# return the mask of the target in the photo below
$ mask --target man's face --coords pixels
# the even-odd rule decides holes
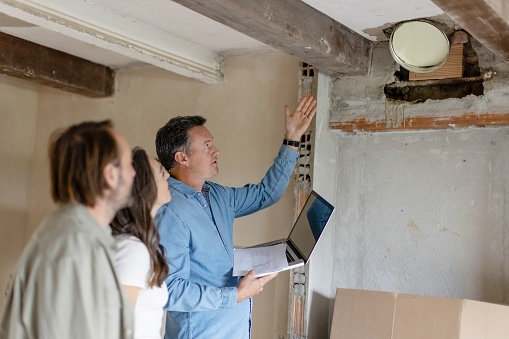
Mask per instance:
[[[111,201],[114,205],[115,209],[118,210],[129,205],[132,200],[132,187],[135,175],[135,171],[132,165],[132,151],[126,139],[118,133],[113,131],[113,134],[117,143],[120,153],[120,159],[118,167],[118,182],[116,186],[112,191],[111,197]]]
[[[190,152],[187,155],[189,162],[188,166],[191,175],[200,180],[207,180],[218,174],[219,170],[218,168],[217,157],[219,155],[219,151],[213,144],[213,137],[206,127],[202,126],[195,126],[190,129],[188,133],[191,140]]]

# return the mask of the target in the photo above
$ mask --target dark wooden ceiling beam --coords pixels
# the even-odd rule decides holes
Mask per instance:
[[[312,65],[321,71],[337,77],[343,76],[368,75],[371,61],[371,42],[365,38],[303,2],[299,0],[173,0],[178,3],[255,39],[293,56],[298,59]]]
[[[489,0],[431,0],[440,8],[452,19],[480,42],[484,46],[507,62],[509,59],[509,14],[507,10],[502,9],[498,10],[490,6]]]
[[[49,48],[0,32],[0,73],[19,78],[30,80],[48,86],[91,97],[107,97],[112,95],[114,91],[114,71],[110,68]]]

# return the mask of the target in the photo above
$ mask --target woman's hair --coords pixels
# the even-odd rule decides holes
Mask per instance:
[[[95,206],[96,198],[103,196],[105,190],[109,188],[103,174],[103,170],[107,164],[112,163],[117,166],[119,162],[120,155],[117,143],[112,133],[113,126],[110,120],[96,122],[89,121],[70,126],[68,129],[55,131],[50,138],[49,151],[51,187],[51,194],[55,203],[64,204],[78,202],[91,207]]]
[[[164,255],[164,249],[159,242],[159,234],[154,224],[151,214],[151,210],[157,198],[157,187],[147,154],[142,148],[134,148],[133,153],[133,166],[136,172],[132,190],[133,202],[130,206],[119,210],[111,224],[112,232],[113,236],[124,235],[132,235],[140,239],[146,246],[149,253],[151,264],[151,269],[147,282],[149,287],[160,286],[166,278],[169,270]]]
[[[178,116],[170,120],[162,127],[158,131],[156,135],[156,140],[155,142],[157,155],[163,167],[168,171],[177,165],[175,158],[176,152],[181,151],[189,155],[189,148],[192,141],[189,137],[189,130],[194,127],[205,125],[206,119],[201,116]]]

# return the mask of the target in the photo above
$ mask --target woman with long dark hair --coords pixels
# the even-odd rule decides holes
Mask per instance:
[[[125,289],[134,306],[135,314],[135,329],[134,338],[161,338],[161,332],[163,317],[163,306],[167,303],[168,295],[165,280],[168,274],[168,266],[164,257],[164,249],[159,243],[159,234],[153,222],[153,217],[159,207],[172,200],[167,181],[169,174],[156,160],[148,156],[144,150],[136,147],[133,151],[133,166],[136,171],[132,190],[133,198],[132,204],[118,212],[111,224],[112,234],[116,237],[118,248],[115,263],[118,278]]]

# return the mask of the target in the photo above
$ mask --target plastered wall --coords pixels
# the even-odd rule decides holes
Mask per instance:
[[[37,104],[38,98],[37,87],[17,79],[0,76],[0,102],[2,107],[0,111],[0,254],[0,305],[3,305],[4,297],[4,288],[9,272],[15,264],[23,248],[27,234],[27,223],[30,200],[31,177],[34,170],[33,161],[35,135],[37,122]]]
[[[47,145],[51,132],[57,128],[85,120],[112,119],[117,129],[126,136],[131,146],[143,146],[150,154],[155,155],[154,138],[157,129],[174,116],[200,114],[208,119],[207,126],[214,136],[214,142],[220,151],[219,162],[220,174],[214,178],[216,182],[232,186],[258,182],[272,162],[282,141],[284,133],[284,105],[288,104],[293,109],[297,104],[299,62],[291,57],[277,52],[230,58],[223,66],[225,82],[219,85],[209,85],[153,68],[141,68],[118,72],[116,93],[113,98],[91,99],[4,76],[0,76],[0,250],[0,287],[3,292],[9,274],[13,269],[25,243],[42,218],[55,208],[49,196]],[[235,224],[234,241],[236,246],[245,246],[279,238],[288,233],[291,227],[293,211],[293,191],[290,187],[281,201],[275,206],[251,216],[238,219]],[[286,335],[288,299],[288,271],[266,285],[263,292],[254,298],[253,323],[253,338],[266,339]],[[4,293],[0,293],[0,307],[4,302]]]

